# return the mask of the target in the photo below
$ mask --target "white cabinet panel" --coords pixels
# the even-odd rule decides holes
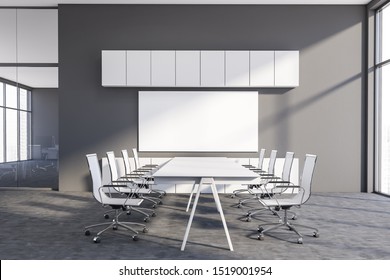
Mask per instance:
[[[54,9],[17,9],[17,28],[18,50],[18,63],[58,63],[58,10]]]
[[[226,65],[226,86],[231,87],[249,87],[249,51],[225,51]]]
[[[152,86],[175,86],[175,51],[151,51],[152,67],[151,76]]]
[[[263,87],[272,87],[275,85],[274,80],[275,79],[274,74],[275,69],[274,66],[274,51],[250,51],[250,86]]]
[[[199,87],[200,85],[200,51],[176,51],[176,86],[184,86],[184,87],[188,86]]]
[[[151,86],[151,64],[150,51],[127,51],[127,86]]]
[[[102,86],[126,86],[126,51],[102,51]]]
[[[0,63],[16,63],[16,9],[0,9]]]
[[[275,51],[275,87],[295,87],[299,85],[299,51]]]
[[[201,51],[201,87],[221,87],[225,86],[225,51]]]

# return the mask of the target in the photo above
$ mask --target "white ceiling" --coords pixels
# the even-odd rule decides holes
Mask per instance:
[[[268,4],[293,5],[297,4],[314,5],[364,5],[370,2],[370,0],[0,0],[0,7],[3,6],[56,6],[59,4]]]

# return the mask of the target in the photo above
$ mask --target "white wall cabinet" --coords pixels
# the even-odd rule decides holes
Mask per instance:
[[[126,51],[102,51],[102,86],[127,86],[126,79]]]
[[[176,82],[175,79],[175,51],[167,51],[152,51],[151,54],[152,65],[151,68],[151,85],[153,86],[162,87],[166,86],[170,87],[174,87]]]
[[[146,51],[141,50],[139,51],[127,51],[126,56],[127,62],[126,60],[127,74],[126,72],[127,78],[127,86],[151,86],[151,51]]]
[[[138,50],[131,50],[127,51],[102,51],[102,86],[154,87],[294,87],[299,86],[299,51],[261,51],[257,50],[243,51],[218,51],[210,50],[206,51],[186,50],[160,50],[156,51]]]
[[[225,87],[225,51],[201,51],[201,87]]]
[[[18,63],[58,63],[58,10],[54,9],[17,9],[17,28],[18,50]]]
[[[226,51],[225,53],[226,65],[225,69],[226,79],[226,87],[249,87],[249,51]]]
[[[0,63],[58,63],[58,9],[0,9]]]
[[[250,51],[250,86],[257,87],[274,87],[275,83],[274,70],[274,51]]]
[[[200,51],[176,51],[176,86],[181,87],[200,87]]]
[[[275,87],[295,87],[299,85],[299,51],[275,51]]]
[[[16,63],[16,56],[17,58],[16,49],[16,9],[0,9],[0,36],[1,40],[0,47],[0,63]]]

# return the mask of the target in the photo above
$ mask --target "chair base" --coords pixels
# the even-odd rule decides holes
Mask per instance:
[[[280,219],[278,223],[272,223],[264,224],[259,226],[258,229],[259,234],[257,238],[259,240],[264,240],[264,233],[268,232],[281,227],[285,227],[298,235],[297,243],[302,245],[303,241],[303,236],[297,229],[297,227],[300,227],[313,230],[313,236],[318,238],[319,236],[319,230],[316,228],[304,225],[297,224],[293,224],[288,221],[288,209],[284,209],[284,216],[282,220],[281,221]],[[268,226],[267,225],[271,227],[264,229],[263,225],[264,226]]]
[[[123,222],[119,221],[119,217],[126,212],[119,213],[119,209],[112,209],[115,211],[115,215],[114,219],[110,222],[100,223],[87,226],[84,229],[86,237],[87,236],[91,235],[90,229],[93,228],[97,227],[106,226],[101,230],[100,230],[92,240],[96,243],[100,243],[101,238],[100,237],[103,233],[110,229],[116,230],[120,228],[123,228],[131,232],[132,232],[131,238],[135,241],[139,240],[138,239],[138,231],[131,227],[132,226],[134,225],[143,227],[142,231],[146,233],[148,232],[148,228],[144,224],[133,222]]]
[[[273,215],[278,216],[279,219],[282,219],[278,212],[280,209],[277,208],[279,207],[275,207],[274,209],[265,207],[261,208],[253,209],[248,210],[246,214],[244,215],[247,217],[245,221],[250,222],[253,216],[258,215],[256,214],[261,214],[265,211],[270,211]],[[290,215],[291,216],[287,218],[290,220],[294,220],[298,219],[296,212],[288,211]]]
[[[150,217],[155,217],[156,215],[155,211],[153,209],[140,207],[133,207],[129,206],[123,210],[127,212],[120,213],[119,216],[125,213],[128,215],[130,215],[132,211],[134,211],[143,215],[144,217],[144,222],[148,222],[150,219]],[[110,209],[112,210],[107,211],[104,213],[104,217],[105,219],[109,219],[109,215],[111,212],[115,212],[115,209]],[[150,213],[149,214],[145,211],[150,211]]]

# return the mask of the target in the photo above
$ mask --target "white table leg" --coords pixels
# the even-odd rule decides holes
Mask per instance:
[[[192,223],[195,212],[198,202],[202,186],[203,182],[203,179],[201,179],[199,184],[198,189],[196,194],[195,199],[190,216],[185,233],[182,244],[181,249],[181,251],[184,251],[188,237],[189,233]]]
[[[230,251],[234,251],[233,246],[231,241],[230,236],[225,219],[222,208],[217,191],[216,184],[215,186],[215,181],[212,179],[211,178],[212,182],[211,187],[213,194],[215,200],[216,206],[219,211],[223,225],[225,232],[226,237],[228,242]]]
[[[189,206],[190,207],[193,195],[195,191],[196,185],[196,183],[197,185],[196,180],[193,185],[189,200],[187,205],[186,212],[190,211],[189,210]]]
[[[214,200],[216,203],[216,207],[218,212],[221,213],[222,209],[220,203],[218,205],[217,200],[219,201],[218,197],[219,199],[218,193],[216,190],[214,193],[213,187],[212,187],[214,183],[214,181],[215,180],[211,179],[212,180],[210,186],[211,184],[212,195],[213,193]]]

